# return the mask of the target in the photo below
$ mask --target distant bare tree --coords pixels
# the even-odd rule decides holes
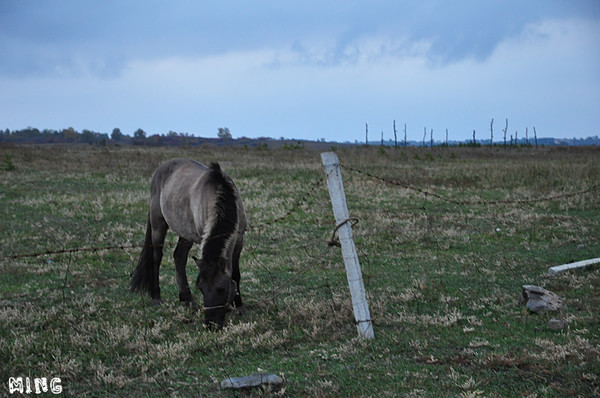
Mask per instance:
[[[433,148],[433,129],[431,129],[430,134],[430,147]]]

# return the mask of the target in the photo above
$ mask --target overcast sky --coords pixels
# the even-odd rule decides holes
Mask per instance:
[[[443,140],[447,128],[450,139],[469,140],[475,128],[478,139],[489,138],[490,120],[494,118],[495,140],[501,140],[506,117],[509,121],[509,133],[537,130],[538,137],[583,137],[600,135],[600,0],[510,0],[396,1],[147,1],[122,0],[78,1],[0,0],[0,128],[13,130],[28,127],[59,129],[71,127],[109,133],[116,127],[130,135],[140,127],[149,134],[165,134],[171,130],[202,136],[216,136],[218,127],[228,127],[234,136],[364,141],[366,122],[372,139],[393,139],[393,119],[403,140],[405,122],[409,140],[422,140],[424,127],[434,130],[434,139]]]

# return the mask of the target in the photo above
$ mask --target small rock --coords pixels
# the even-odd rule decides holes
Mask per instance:
[[[541,287],[533,285],[522,285],[522,294],[519,300],[520,304],[526,306],[531,311],[535,313],[544,313],[550,311],[555,311],[562,307],[562,300],[556,294]]]
[[[568,328],[568,324],[566,320],[556,318],[552,318],[547,324],[547,328],[551,330],[563,330]]]
[[[259,374],[255,374],[248,376],[228,378],[220,382],[221,389],[243,389],[248,388],[257,387],[264,384],[272,386],[279,386],[284,383],[284,379],[281,377],[274,374]]]

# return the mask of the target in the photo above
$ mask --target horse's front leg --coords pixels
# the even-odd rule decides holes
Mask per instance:
[[[186,267],[188,255],[193,243],[180,237],[173,255],[176,267],[177,277],[177,281],[179,289],[179,297],[180,301],[187,305],[196,308],[197,305],[191,293],[188,282],[186,272]]]
[[[243,312],[243,304],[240,291],[240,281],[241,277],[239,267],[239,262],[241,253],[243,246],[243,235],[240,235],[237,240],[233,251],[232,260],[232,278],[236,283],[237,287],[237,291],[234,300],[234,306]]]

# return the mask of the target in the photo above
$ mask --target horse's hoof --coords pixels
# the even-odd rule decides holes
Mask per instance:
[[[152,302],[152,306],[157,307],[161,306],[161,300],[159,299],[153,299]]]

